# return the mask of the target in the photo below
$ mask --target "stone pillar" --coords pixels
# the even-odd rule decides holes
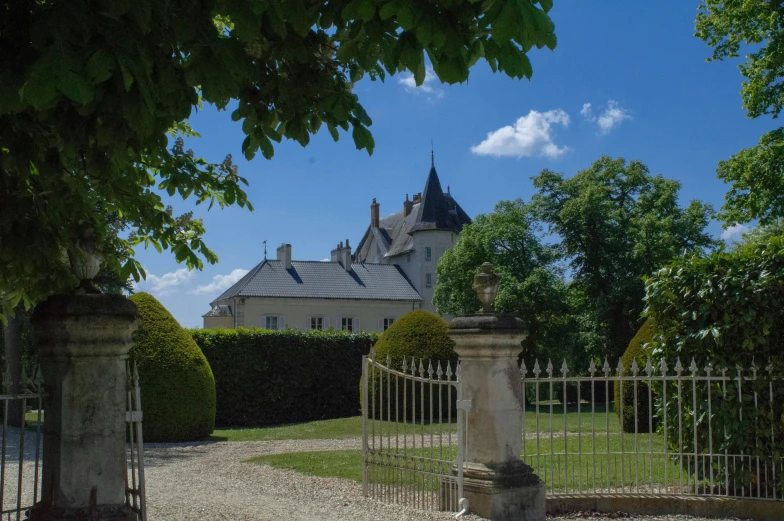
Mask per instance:
[[[39,355],[44,378],[45,404],[42,472],[42,500],[31,510],[30,519],[36,521],[87,520],[94,521],[135,521],[136,516],[126,505],[126,383],[125,362],[132,344],[131,335],[138,322],[136,306],[122,295],[73,294],[51,297],[36,308],[33,321],[39,340]]]
[[[521,520],[538,521],[545,519],[545,489],[543,483],[530,467],[521,461],[523,399],[520,374],[517,359],[522,350],[521,343],[527,335],[523,322],[517,317],[492,313],[492,304],[498,287],[490,265],[486,263],[473,284],[483,302],[483,312],[476,315],[456,318],[449,323],[448,335],[456,342],[455,350],[459,356],[464,400],[471,401],[466,416],[466,461],[464,465],[464,490],[471,512],[493,521]]]

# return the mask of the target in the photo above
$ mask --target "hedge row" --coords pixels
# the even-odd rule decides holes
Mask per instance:
[[[285,331],[212,329],[189,331],[211,365],[216,384],[217,404],[216,425],[223,427],[246,427],[301,422],[353,416],[359,413],[359,381],[361,377],[361,359],[377,340],[377,335],[365,333],[346,333],[338,331]]]

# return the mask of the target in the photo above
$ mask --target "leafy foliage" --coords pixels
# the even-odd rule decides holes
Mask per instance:
[[[434,301],[439,311],[455,315],[475,313],[481,306],[472,285],[473,278],[484,262],[491,262],[500,280],[496,308],[500,312],[517,314],[525,322],[529,335],[523,343],[525,357],[531,368],[535,357],[545,362],[549,358],[559,361],[566,358],[572,369],[587,369],[583,346],[579,343],[579,326],[577,322],[576,295],[564,280],[557,264],[559,254],[557,248],[543,243],[539,237],[543,228],[529,205],[519,199],[512,201],[500,201],[491,214],[477,216],[470,225],[464,227],[454,248],[445,252],[438,264]]]
[[[713,48],[712,61],[738,58],[742,50],[747,52],[739,68],[744,79],[741,89],[743,105],[751,119],[770,114],[775,120],[784,106],[784,7],[778,2],[738,0],[703,0],[696,21],[696,35]],[[784,128],[779,128],[763,135],[757,146],[743,150],[726,161],[720,161],[717,171],[719,178],[731,184],[721,215],[728,225],[756,220],[767,224],[784,215],[784,183],[782,177],[784,162]]]
[[[251,427],[265,425],[274,425],[355,416],[359,399],[357,383],[361,376],[360,358],[368,353],[377,336],[366,333],[349,333],[338,331],[276,331],[235,329],[190,330],[191,336],[201,348],[214,372],[217,396],[217,424],[223,427]]]
[[[569,178],[545,169],[532,180],[538,191],[531,202],[539,216],[560,239],[559,249],[571,268],[574,285],[582,300],[580,308],[587,311],[581,318],[589,354],[598,358],[619,358],[640,326],[645,286],[642,277],[650,274],[684,251],[698,251],[716,243],[704,230],[713,213],[711,206],[693,200],[685,209],[678,205],[679,183],[659,175],[653,176],[642,162],[602,156],[588,168]]]
[[[409,363],[413,357],[417,363],[421,360],[426,365],[428,361],[445,363],[450,361],[454,370],[458,358],[454,350],[454,342],[447,334],[447,321],[435,314],[425,310],[416,310],[405,314],[396,320],[381,336],[374,346],[376,360],[386,365],[386,359],[389,355],[391,367],[398,369],[402,367],[404,357]]]
[[[376,0],[217,0],[174,2],[147,0],[77,0],[65,2],[4,2],[0,7],[0,242],[0,296],[0,316],[5,316],[21,300],[27,307],[56,290],[74,286],[61,252],[78,250],[78,231],[89,227],[103,240],[110,234],[101,214],[116,214],[136,231],[125,245],[168,249],[191,269],[218,259],[202,240],[203,225],[190,215],[176,216],[163,205],[160,193],[195,199],[197,203],[251,207],[241,186],[246,183],[228,157],[223,163],[211,163],[185,150],[182,138],[196,136],[184,121],[205,102],[224,110],[231,106],[233,120],[240,122],[245,135],[241,151],[249,160],[259,152],[268,159],[274,155],[274,145],[286,137],[305,145],[324,125],[336,141],[341,131],[350,131],[357,148],[372,152],[371,120],[351,88],[367,74],[372,81],[403,71],[412,72],[418,86],[425,82],[426,56],[440,80],[451,84],[468,80],[469,69],[482,57],[493,70],[515,78],[531,77],[532,69],[527,53],[534,47],[556,47],[554,25],[548,15],[552,0],[450,1]],[[144,274],[132,255],[123,265],[122,278]]]
[[[758,379],[741,384],[734,379],[727,386],[728,396],[737,397],[744,405],[741,418],[739,401],[723,399],[721,407],[714,407],[711,422],[715,440],[726,438],[723,442],[729,452],[772,457],[779,465],[784,451],[784,389],[777,381],[769,388],[771,375],[784,374],[784,353],[781,348],[784,337],[784,235],[761,235],[728,251],[723,249],[705,256],[689,255],[678,259],[655,274],[647,282],[646,313],[657,323],[652,352],[657,358],[664,356],[670,361],[680,358],[686,365],[693,358],[701,371],[710,360],[714,373],[727,369],[732,375],[739,365],[748,371],[753,362],[759,367]],[[686,423],[696,420],[698,427],[698,444],[704,448],[708,442],[708,415],[692,409],[689,403],[670,400],[658,405],[660,416],[665,406],[669,417],[677,417],[680,407]],[[746,475],[728,477],[738,483],[759,479],[740,468]],[[697,403],[707,403],[707,389],[700,385],[697,389]],[[713,397],[722,396],[724,390],[717,384],[712,386]],[[755,393],[764,399],[761,407],[753,407]],[[693,451],[693,440],[685,440],[683,451]],[[776,485],[784,492],[784,480]]]
[[[642,381],[637,381],[635,395],[635,384],[631,382],[624,382],[623,389],[623,400],[621,408],[621,390],[619,385],[614,385],[614,401],[616,413],[619,417],[624,432],[631,432],[646,433],[656,429],[657,417],[652,417],[653,421],[649,423],[649,416],[652,416],[652,405],[656,397],[649,385]],[[651,319],[647,319],[630,342],[628,347],[621,358],[625,376],[633,375],[632,365],[635,361],[638,368],[637,374],[641,376],[645,374],[644,369],[649,359],[648,353],[644,349],[645,344],[649,344],[653,340],[654,330],[654,325]]]
[[[412,371],[421,376],[419,369],[427,371],[431,368],[436,371],[440,362],[443,372],[449,367],[454,372],[457,368],[458,357],[454,350],[455,343],[447,334],[448,322],[436,314],[425,310],[414,310],[400,317],[384,332],[374,346],[374,355],[377,362],[394,370],[401,371],[406,360],[410,375]],[[368,391],[370,395],[369,410],[376,407],[372,414],[374,418],[392,420],[397,417],[409,421],[428,423],[457,413],[456,402],[457,394],[445,386],[433,387],[407,379],[386,377],[380,370],[373,370],[369,375]],[[386,393],[396,393],[396,400],[387,399],[387,404],[381,399]]]
[[[142,292],[129,297],[137,306],[142,324],[133,334],[134,346],[129,354],[138,365],[141,397],[144,413],[144,436],[146,441],[171,442],[191,441],[206,438],[214,430],[216,413],[215,380],[209,364],[190,336],[152,295]]]

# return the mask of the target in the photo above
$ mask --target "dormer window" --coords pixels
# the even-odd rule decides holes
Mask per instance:
[[[430,261],[432,256],[432,252],[431,247],[425,247],[425,259],[426,261]]]

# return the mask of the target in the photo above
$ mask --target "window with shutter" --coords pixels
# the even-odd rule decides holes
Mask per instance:
[[[345,331],[353,332],[354,330],[354,319],[351,317],[342,317],[341,320],[342,330]]]

